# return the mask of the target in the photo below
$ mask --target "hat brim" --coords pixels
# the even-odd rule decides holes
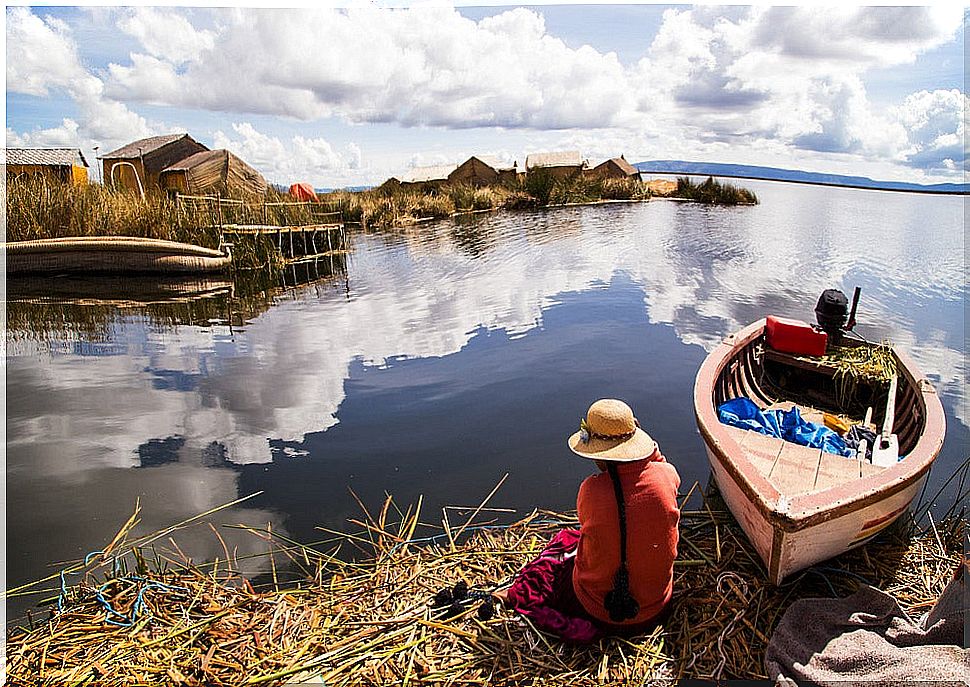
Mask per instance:
[[[591,435],[586,443],[581,440],[581,432],[576,432],[568,438],[567,443],[570,449],[579,456],[587,459],[620,462],[630,462],[643,459],[652,455],[657,450],[657,444],[648,434],[638,427],[632,436],[626,439],[612,440],[599,439]]]

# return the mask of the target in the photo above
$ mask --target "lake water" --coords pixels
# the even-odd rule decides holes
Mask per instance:
[[[822,289],[862,287],[858,330],[871,340],[888,339],[909,351],[938,388],[947,416],[948,434],[926,492],[933,493],[968,454],[964,310],[966,294],[963,198],[741,181],[761,197],[756,207],[718,208],[668,201],[481,215],[385,233],[351,233],[351,253],[332,275],[263,295],[216,284],[208,297],[192,303],[151,301],[130,279],[114,285],[131,302],[108,308],[70,289],[10,282],[6,344],[7,583],[11,587],[52,573],[57,563],[103,547],[140,501],[142,530],[150,531],[257,492],[262,494],[213,517],[216,522],[266,526],[307,543],[327,536],[315,527],[342,528],[361,512],[350,489],[373,509],[389,491],[402,506],[424,495],[425,522],[440,522],[442,505],[477,506],[506,473],[510,476],[488,505],[530,511],[535,507],[568,510],[590,465],[569,453],[565,443],[592,400],[609,395],[627,400],[688,485],[709,479],[703,444],[695,428],[691,394],[695,373],[707,351],[724,336],[767,313],[813,320],[814,303]],[[222,546],[208,529],[196,528],[179,534],[179,547],[197,558],[222,556]],[[222,535],[241,553],[263,547],[251,535],[228,528]],[[8,603],[8,617],[23,613],[24,599]]]

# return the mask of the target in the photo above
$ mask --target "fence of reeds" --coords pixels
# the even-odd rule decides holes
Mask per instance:
[[[960,562],[965,523],[959,518],[915,528],[912,522],[896,525],[867,546],[798,574],[778,587],[767,584],[761,562],[715,493],[701,494],[697,484],[684,496],[671,616],[652,633],[628,638],[607,638],[587,647],[568,646],[537,630],[527,620],[500,607],[485,613],[478,594],[445,609],[435,607],[436,593],[460,584],[483,592],[506,585],[560,527],[576,525],[574,514],[537,510],[507,525],[494,520],[503,510],[486,507],[501,482],[477,508],[442,509],[440,524],[432,527],[420,501],[402,511],[389,496],[373,513],[364,505],[351,533],[324,530],[325,538],[309,547],[268,530],[249,530],[266,542],[267,587],[256,589],[240,572],[244,563],[225,548],[225,557],[202,565],[185,559],[171,535],[211,517],[217,509],[149,535],[134,536],[138,510],[103,550],[44,580],[9,591],[13,595],[49,593],[54,604],[47,618],[12,628],[7,634],[7,676],[13,683],[126,685],[135,684],[275,685],[312,677],[328,685],[487,684],[601,685],[666,684],[683,679],[764,678],[763,657],[771,631],[790,602],[801,597],[845,595],[863,581],[885,589],[914,614],[929,609]],[[300,582],[281,583],[284,566],[299,573]]]

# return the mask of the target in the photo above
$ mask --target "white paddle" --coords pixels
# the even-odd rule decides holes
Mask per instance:
[[[856,453],[857,460],[867,460],[867,453],[868,441],[865,439],[861,439]],[[873,409],[870,405],[866,412],[863,424],[864,427],[868,429],[869,423],[870,425]]]
[[[891,379],[887,403],[886,414],[881,435],[877,437],[872,453],[872,464],[877,466],[886,467],[892,466],[898,462],[899,452],[898,439],[896,435],[891,433],[894,419],[894,410],[897,385],[897,378],[895,374]]]

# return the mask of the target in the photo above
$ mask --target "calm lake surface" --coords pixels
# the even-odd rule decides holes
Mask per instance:
[[[718,208],[668,201],[473,216],[381,234],[351,233],[351,253],[333,275],[270,293],[245,295],[216,284],[209,297],[187,304],[140,293],[131,279],[115,285],[115,297],[131,301],[115,306],[94,305],[72,287],[52,296],[52,286],[9,283],[6,343],[7,584],[10,588],[57,571],[57,563],[102,548],[141,502],[141,531],[152,531],[256,492],[263,493],[212,518],[215,522],[272,528],[306,543],[326,538],[317,526],[347,529],[346,518],[360,515],[352,490],[373,510],[391,492],[402,507],[424,496],[423,521],[440,522],[443,505],[476,507],[506,473],[510,476],[488,505],[522,510],[573,508],[577,487],[592,466],[569,453],[565,443],[592,401],[605,395],[625,399],[680,472],[685,489],[710,474],[691,408],[694,374],[708,350],[724,336],[768,313],[814,321],[814,305],[822,289],[862,287],[858,330],[871,340],[889,339],[910,352],[939,391],[947,414],[948,434],[926,492],[932,495],[969,453],[965,345],[964,198],[741,181],[761,197],[757,207]],[[199,559],[222,555],[222,546],[209,529],[193,528],[177,535],[180,548]],[[227,528],[221,534],[241,553],[264,548],[252,535]],[[7,617],[19,617],[28,601],[11,599]]]

